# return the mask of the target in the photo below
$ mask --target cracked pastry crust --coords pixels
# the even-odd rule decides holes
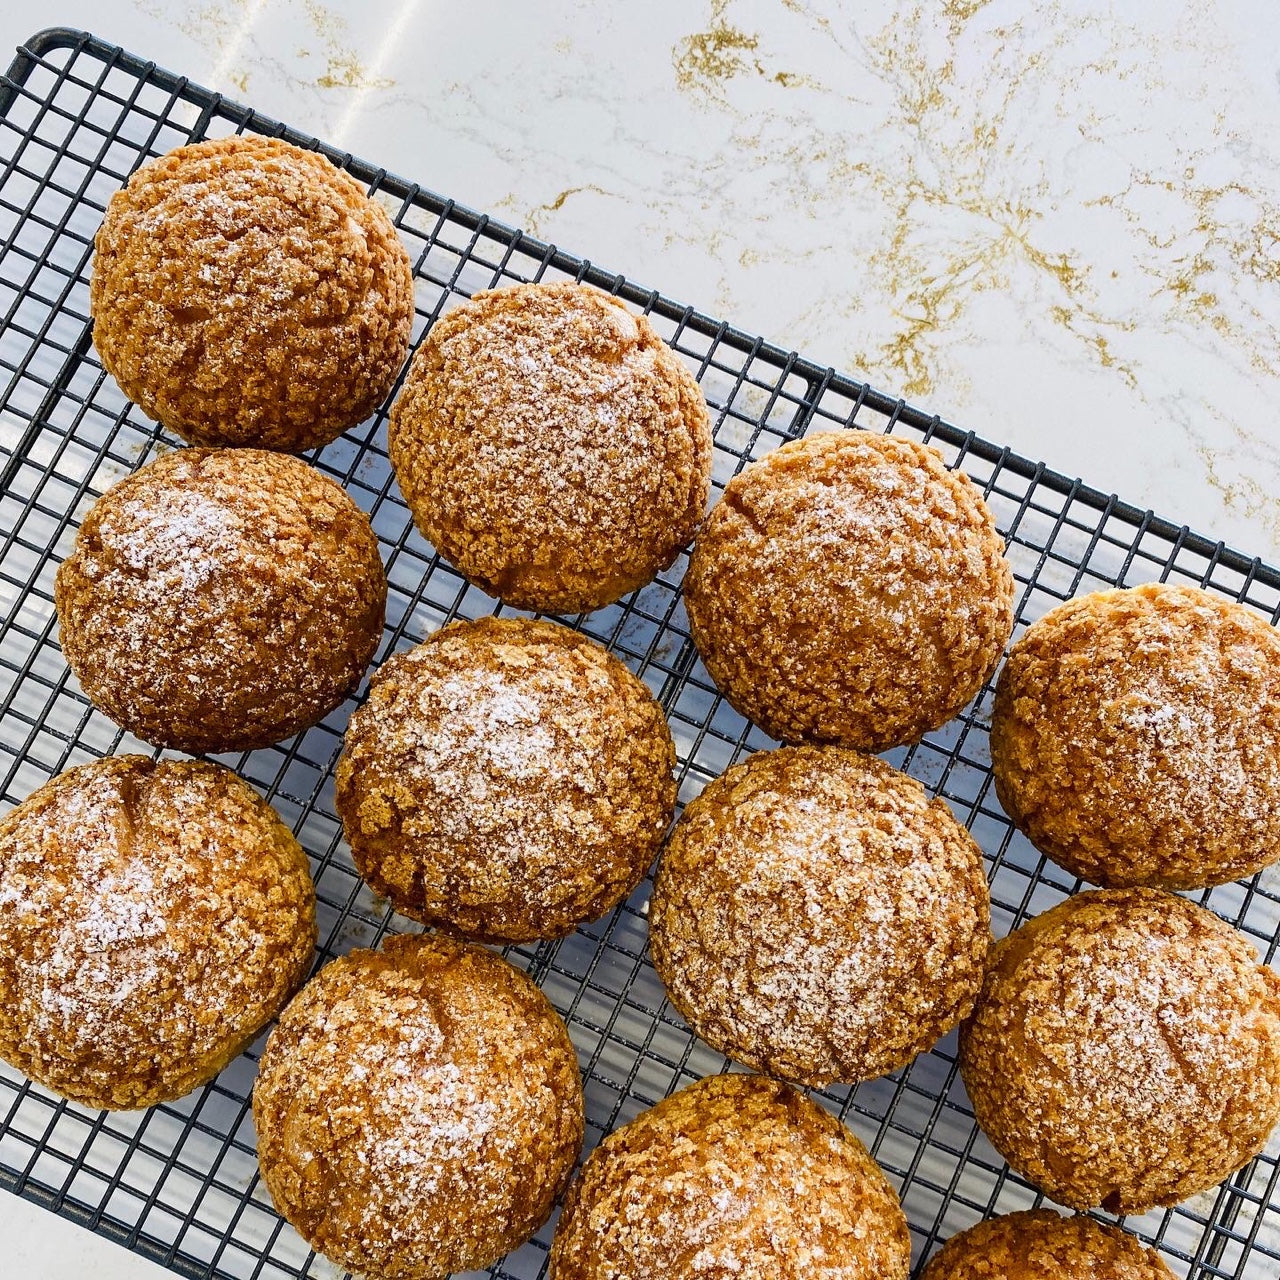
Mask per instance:
[[[389,450],[396,477],[421,532],[473,583],[517,608],[567,614],[598,608],[647,583],[692,539],[703,514],[710,483],[712,443],[708,411],[697,382],[646,319],[596,288],[564,282],[523,285],[480,293],[438,320],[415,354],[389,423]]]
[[[40,1083],[84,1106],[119,1109],[141,1108],[181,1097],[215,1076],[255,1038],[306,975],[316,941],[315,899],[306,856],[269,805],[247,784],[221,765],[126,755],[74,767],[53,779],[0,820],[0,1056]]]
[[[573,1170],[585,1129],[578,1063],[566,1027],[540,990],[524,973],[482,948],[440,936],[390,937],[379,951],[358,950],[325,966],[284,1011],[263,1055],[252,1103],[261,1172],[277,1209],[319,1253],[371,1280],[440,1280],[449,1273],[484,1269],[528,1239],[545,1222]]]
[[[360,874],[407,916],[472,937],[497,942],[561,936],[612,908],[636,887],[656,855],[675,806],[674,748],[663,711],[645,685],[601,645],[558,624],[520,619],[487,618],[447,625],[414,649],[391,658],[372,676],[368,700],[352,717],[336,772],[336,804]]]
[[[677,1092],[606,1138],[587,1160],[567,1197],[552,1246],[549,1280],[692,1280],[697,1276],[743,1280],[906,1280],[911,1255],[907,1223],[888,1180],[856,1137],[835,1118],[786,1084],[757,1076],[732,1074],[708,1078]]]
[[[1245,878],[1280,858],[1280,634],[1252,610],[1193,587],[1151,583],[1131,589],[1095,592],[1061,605],[1033,624],[1012,648],[997,684],[991,731],[992,766],[1000,804],[1037,847],[1075,876],[1107,887],[1150,885],[1181,890]]]
[[[758,1070],[814,1086],[871,1079],[898,1068],[932,1045],[968,1013],[979,990],[990,937],[988,889],[980,850],[942,800],[930,799],[921,784],[877,759],[838,747],[805,746],[758,753],[712,782],[685,810],[660,860],[650,911],[650,952],[672,1002],[699,1035],[719,1051]]]
[[[816,434],[781,446],[734,477],[697,538],[684,584],[692,637],[716,685],[735,709],[781,741],[826,741],[875,752],[914,740],[956,715],[977,693],[996,665],[1013,624],[1013,579],[995,523],[976,486],[961,473],[949,471],[937,451],[913,442],[854,429]]]
[[[95,345],[106,368],[143,411],[192,444],[245,445],[292,451],[319,447],[370,415],[387,396],[407,354],[414,309],[411,264],[388,216],[357,182],[321,155],[276,139],[249,135],[204,141],[177,149],[141,167],[111,200],[96,239],[90,299]]]
[[[926,1267],[920,1280],[1171,1280],[1172,1274],[1157,1253],[1120,1229],[1083,1216],[1064,1217],[1049,1208],[1011,1213],[982,1222],[951,1238]]]
[[[387,588],[377,542],[368,518],[338,485],[296,457],[259,450],[192,449],[170,451],[108,490],[89,511],[56,578],[54,592],[63,652],[89,698],[115,722],[148,742],[194,753],[247,750],[268,745],[313,725],[336,707],[359,682],[381,638]]]
[[[1133,888],[1084,892],[1043,913],[994,946],[978,1005],[960,1033],[960,1070],[979,1125],[1011,1166],[1063,1206],[1128,1214],[1174,1204],[1219,1183],[1260,1151],[1280,1114],[1280,977],[1262,965],[1247,939],[1203,907],[1155,889]]]

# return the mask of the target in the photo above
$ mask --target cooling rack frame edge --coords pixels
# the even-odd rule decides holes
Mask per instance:
[[[1206,561],[1205,582],[1218,566],[1244,577],[1241,598],[1252,583],[1280,591],[1280,568],[1244,553],[1034,461],[868,385],[730,325],[578,257],[256,111],[90,33],[66,27],[50,27],[20,45],[8,72],[0,78],[0,117],[6,117],[15,97],[45,53],[65,48],[90,55],[153,85],[200,111],[191,133],[201,137],[215,116],[319,151],[362,181],[416,205],[458,227],[620,296],[626,301],[745,357],[744,371],[756,359],[778,373],[777,388],[792,375],[805,385],[789,427],[798,437],[813,423],[825,393],[834,393],[886,419],[885,432],[900,424],[936,441],[1027,481],[1029,494],[1042,486],[1070,503],[1079,503],[1099,516],[1095,539],[1111,518],[1135,530],[1134,551],[1146,532],[1172,545],[1166,561],[1171,571],[1183,551]],[[224,1275],[216,1261],[203,1268],[194,1258],[147,1236],[141,1222],[131,1229],[102,1210],[89,1210],[72,1197],[0,1167],[0,1184],[185,1276]],[[1220,1275],[1213,1254],[1234,1227],[1216,1208],[1204,1223],[1201,1243],[1194,1258],[1173,1245],[1164,1246],[1204,1274]],[[43,414],[35,412],[7,462],[0,493],[7,484],[10,468],[22,462],[43,424]],[[941,1211],[925,1247],[940,1238]],[[1259,1213],[1280,1208],[1269,1192]],[[920,1141],[931,1144],[936,1111]],[[1244,1200],[1235,1197],[1224,1207],[1237,1213]],[[896,1097],[881,1125],[889,1124],[897,1104]],[[74,366],[79,359],[73,351],[64,364]],[[1076,565],[1085,573],[1089,554]]]

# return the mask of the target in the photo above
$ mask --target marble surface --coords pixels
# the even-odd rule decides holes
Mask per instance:
[[[45,1209],[0,1190],[0,1237],[4,1242],[4,1274],[31,1280],[133,1280],[171,1280],[173,1274],[74,1224],[52,1218]]]
[[[271,114],[821,361],[840,367],[1069,473],[1280,564],[1280,7],[1272,0],[817,0],[650,0],[643,4],[468,0],[60,0],[44,20],[88,28]],[[4,1197],[0,1228],[13,1247],[54,1235]],[[42,22],[34,9],[0,6],[0,44],[10,48]],[[23,1274],[54,1278],[87,1273],[87,1264],[47,1252]],[[110,1246],[98,1280],[152,1273]]]
[[[1032,457],[1280,563],[1280,12],[1274,0],[1042,0],[653,0],[640,6],[569,0],[524,4],[486,0],[64,0],[56,17],[112,38],[268,112],[767,337],[859,375]],[[36,20],[18,6],[3,7],[0,38],[12,45]]]

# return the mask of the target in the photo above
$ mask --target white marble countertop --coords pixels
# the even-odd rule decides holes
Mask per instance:
[[[648,4],[497,0],[64,0],[49,10],[0,7],[0,45],[10,48],[44,22],[86,27],[231,96],[786,346],[844,369],[1037,459],[1280,564],[1280,9],[1273,0],[1042,0],[649,0]],[[89,1274],[96,1242],[3,1196],[0,1231],[24,1275],[46,1280]],[[106,1244],[96,1280],[161,1274]]]

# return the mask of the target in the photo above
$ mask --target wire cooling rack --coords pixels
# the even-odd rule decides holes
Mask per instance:
[[[53,29],[22,48],[0,87],[0,809],[7,809],[65,767],[112,752],[146,749],[88,706],[57,648],[52,579],[89,504],[111,484],[175,442],[142,416],[103,372],[91,347],[87,286],[92,238],[109,197],[147,158],[196,139],[249,129],[320,148],[360,179],[390,211],[416,266],[417,339],[440,313],[477,289],[529,279],[587,279],[646,311],[698,376],[714,414],[716,489],[747,461],[809,430],[858,426],[931,442],[981,486],[1008,541],[1019,589],[1019,628],[1077,592],[1162,578],[1202,584],[1276,619],[1280,609],[1280,572],[627,281],[272,121],[83,33]],[[260,1043],[206,1087],[180,1102],[137,1113],[95,1113],[61,1101],[6,1067],[0,1069],[0,1184],[190,1277],[329,1277],[339,1275],[275,1215],[257,1173],[249,1099]],[[647,883],[610,916],[559,942],[508,949],[565,1015],[582,1062],[590,1144],[676,1088],[727,1064],[692,1038],[668,1004],[645,954]],[[862,1137],[900,1191],[912,1231],[916,1270],[942,1239],[986,1216],[1040,1202],[979,1134],[956,1072],[954,1036],[887,1079],[817,1095]],[[618,653],[663,701],[678,745],[681,801],[765,739],[719,698],[691,644],[679,589],[684,560],[632,598],[571,622]],[[319,898],[321,962],[413,924],[389,913],[356,876],[333,809],[332,774],[350,704],[289,743],[225,760],[258,785],[295,831],[311,857]],[[382,655],[419,641],[449,619],[498,611],[496,602],[465,583],[416,533],[390,475],[383,412],[313,457],[373,516],[391,585]],[[945,798],[981,844],[989,863],[995,930],[1000,934],[1079,887],[1012,831],[994,796],[988,764],[989,688],[963,716],[891,759]],[[1221,1187],[1175,1209],[1128,1220],[1125,1225],[1158,1248],[1177,1276],[1272,1280],[1280,1273],[1280,1140]],[[1271,964],[1280,927],[1280,874],[1205,892],[1200,899],[1249,935]],[[533,1280],[544,1272],[551,1227],[488,1273],[511,1280]]]

